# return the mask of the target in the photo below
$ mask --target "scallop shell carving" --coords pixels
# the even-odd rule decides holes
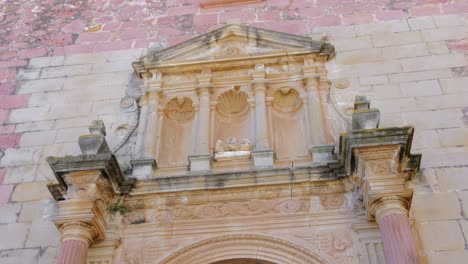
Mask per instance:
[[[278,90],[273,94],[273,107],[279,111],[284,112],[293,112],[299,109],[302,105],[302,100],[300,97],[299,93],[295,90],[291,88],[282,88]]]
[[[234,90],[230,90],[225,92],[219,97],[217,107],[218,112],[225,115],[232,116],[239,116],[244,114],[248,112],[249,106],[248,100],[248,95],[242,91]]]

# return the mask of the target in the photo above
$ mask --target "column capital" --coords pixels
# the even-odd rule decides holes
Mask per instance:
[[[370,206],[370,210],[371,214],[375,217],[375,220],[379,223],[382,218],[388,215],[393,214],[402,214],[408,216],[409,209],[410,205],[410,201],[406,198],[401,196],[395,195],[386,195],[388,196],[383,196],[377,200],[373,202]]]
[[[71,221],[73,222],[68,222],[63,224],[59,227],[59,231],[61,234],[61,242],[63,242],[67,240],[79,240],[84,241],[87,245],[89,248],[93,243],[93,239],[95,236],[95,231],[93,230],[93,226],[85,222],[75,221]]]
[[[366,219],[371,220],[381,217],[381,212],[385,212],[389,208],[403,212],[398,208],[403,208],[408,211],[413,193],[408,183],[411,179],[419,170],[421,154],[410,154],[414,130],[412,127],[390,128],[378,128],[378,123],[369,116],[357,116],[356,113],[361,113],[363,110],[358,107],[355,110],[353,117],[353,122],[358,121],[364,124],[371,123],[375,125],[373,128],[368,125],[367,129],[362,128],[353,130],[347,133],[343,133],[340,138],[340,160],[351,180],[356,184],[358,197],[362,197],[363,204],[366,212]]]

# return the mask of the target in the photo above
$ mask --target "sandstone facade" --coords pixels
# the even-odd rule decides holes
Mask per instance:
[[[143,180],[154,167],[135,154],[128,143],[137,138],[141,105],[137,93],[144,84],[131,65],[141,57],[230,24],[239,24],[309,37],[335,46],[334,56],[323,62],[324,85],[328,88],[322,96],[323,107],[329,107],[324,118],[332,126],[324,125],[325,143],[334,144],[338,154],[339,134],[351,130],[354,97],[364,95],[380,113],[380,127],[414,126],[413,153],[422,153],[421,170],[405,185],[414,191],[409,216],[421,263],[465,263],[467,258],[468,232],[468,183],[465,177],[468,170],[468,119],[467,6],[464,1],[376,1],[364,3],[349,1],[319,1],[271,0],[227,6],[200,6],[200,1],[164,0],[160,1],[102,1],[49,5],[35,1],[23,3],[3,3],[0,36],[0,233],[0,263],[54,263],[60,247],[60,234],[51,221],[57,213],[57,205],[46,185],[58,182],[45,158],[52,156],[81,155],[77,137],[87,133],[92,120],[102,120],[107,128],[107,143],[122,164],[123,170],[142,168],[139,180]],[[301,262],[290,255],[273,252],[271,248],[295,248],[289,244],[300,245],[316,253],[307,255],[321,263],[384,263],[384,253],[377,223],[356,216],[352,181],[348,179],[227,189],[206,188],[200,183],[200,190],[163,193],[163,183],[137,182],[126,204],[133,209],[130,214],[109,216],[108,240],[93,245],[88,254],[88,263],[113,256],[123,263],[160,263],[177,263],[177,257],[188,257],[190,244],[197,250],[215,252],[217,245],[252,258],[248,249],[260,244],[270,245],[258,254],[272,255],[271,261]],[[193,171],[209,168],[215,174],[251,167],[251,162],[239,159],[231,167],[221,162],[209,165],[203,155],[213,149],[217,136],[213,135],[205,146],[196,141],[184,141],[180,146],[194,146],[166,156],[172,145],[168,143],[158,150],[140,148],[158,159],[154,176],[162,178],[179,174],[194,163]],[[318,127],[300,130],[301,124],[278,119],[279,127],[290,128],[293,137],[276,153],[275,166],[283,168],[292,165],[287,155],[298,154],[292,161],[304,166],[319,159],[311,158],[308,147],[314,138],[310,135],[306,144],[296,140]],[[239,140],[256,134],[238,125],[222,130],[226,116],[220,115],[217,132],[223,140],[229,139],[231,131],[236,131]],[[158,106],[164,116],[179,120],[194,118],[177,109],[177,99],[173,104],[177,111],[165,112],[163,107],[170,104],[163,96]],[[281,180],[290,176],[288,169],[270,174],[257,175],[255,179]],[[175,130],[156,131],[162,138],[178,131],[180,137],[197,129]],[[193,111],[198,112],[202,106],[201,93],[192,93]],[[271,165],[271,153],[261,152],[257,163]],[[201,263],[218,262],[207,255],[200,259]],[[306,93],[300,93],[301,104],[309,104]],[[151,190],[157,193],[157,200],[143,194]],[[245,248],[228,247],[231,240]],[[248,107],[260,107],[251,99]],[[252,91],[248,98],[260,97]],[[281,140],[283,134],[277,134],[276,141]],[[188,161],[189,154],[198,154]],[[201,183],[207,178],[196,178]],[[273,139],[275,135],[262,136]]]

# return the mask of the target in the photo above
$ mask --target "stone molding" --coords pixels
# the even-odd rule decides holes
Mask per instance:
[[[237,234],[215,237],[197,242],[179,249],[161,261],[160,264],[199,264],[210,263],[231,258],[233,254],[245,258],[251,257],[255,259],[259,259],[276,263],[319,264],[334,264],[334,261],[323,253],[317,253],[288,241],[278,238],[270,236],[253,234]],[[258,248],[258,251],[252,251],[252,247]]]

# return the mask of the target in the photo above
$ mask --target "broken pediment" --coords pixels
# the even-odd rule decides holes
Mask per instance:
[[[135,71],[140,76],[153,68],[169,67],[173,66],[190,65],[202,63],[209,63],[231,61],[256,58],[264,58],[288,55],[300,55],[312,53],[317,53],[321,55],[332,55],[334,51],[333,46],[324,42],[311,40],[311,38],[241,25],[228,25],[160,51],[152,52],[133,64]]]

